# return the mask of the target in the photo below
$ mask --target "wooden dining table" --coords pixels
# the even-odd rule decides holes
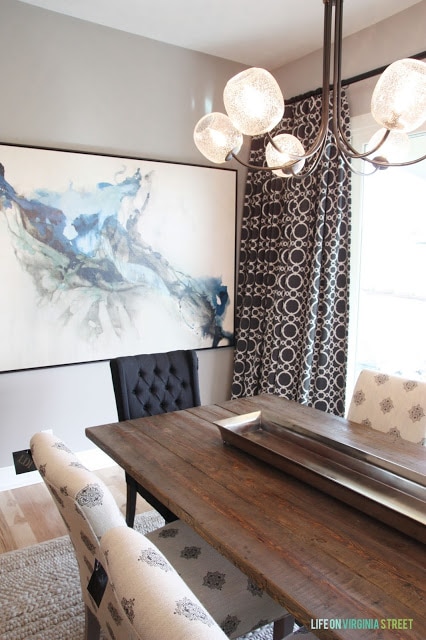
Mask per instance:
[[[417,480],[425,475],[425,448],[405,441],[393,442],[384,434],[282,398],[264,394],[156,416],[86,428],[86,435],[139,483],[251,578],[318,638],[352,640],[424,640],[426,631],[426,558],[422,523],[417,521],[413,536],[395,514],[396,529],[389,511],[377,504],[377,518],[367,502],[351,504],[351,493],[337,494],[308,473],[306,478],[225,442],[216,422],[256,412],[276,418],[279,422],[310,430],[320,441],[334,439],[339,446],[367,452],[366,459],[381,459],[409,470]]]

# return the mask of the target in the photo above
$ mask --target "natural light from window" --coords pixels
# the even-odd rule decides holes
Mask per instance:
[[[394,168],[376,172],[373,176],[353,180],[353,237],[351,279],[351,290],[350,350],[348,378],[348,395],[350,396],[359,371],[365,368],[416,379],[426,379],[426,161],[410,167]],[[426,147],[426,132],[411,136],[412,157],[420,157]]]

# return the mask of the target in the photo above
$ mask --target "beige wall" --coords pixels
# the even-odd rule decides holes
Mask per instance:
[[[13,0],[1,0],[0,13],[0,141],[5,142],[127,155],[156,159],[205,164],[192,142],[193,125],[207,110],[223,110],[222,89],[229,77],[242,69],[241,65],[167,45],[56,14]],[[51,428],[77,451],[91,447],[84,435],[84,427],[116,419],[108,362],[4,374],[0,374],[0,467],[12,465],[11,451],[26,448],[33,431]],[[407,11],[345,41],[344,76],[353,75],[425,48],[424,35],[426,0]],[[202,402],[207,403],[229,397],[232,372],[233,349],[199,352]],[[320,86],[320,55],[314,54],[275,72],[286,96],[291,96]],[[240,171],[238,217],[242,208],[244,171]]]
[[[97,152],[200,164],[206,164],[193,144],[192,133],[195,122],[207,111],[222,109],[222,89],[228,78],[242,69],[241,65],[67,17],[12,0],[0,0],[0,74],[2,88],[0,94],[0,141]],[[27,448],[32,433],[41,429],[52,429],[78,451],[90,448],[92,444],[85,438],[84,427],[117,420],[108,362],[75,366],[0,374],[0,468],[12,464],[11,451]],[[203,403],[229,398],[232,373],[233,348],[199,351],[201,395]],[[241,208],[244,172],[239,183],[239,212]]]

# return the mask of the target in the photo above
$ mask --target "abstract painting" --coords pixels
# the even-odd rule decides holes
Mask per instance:
[[[236,171],[192,165],[4,144],[0,146],[0,287],[2,306],[0,316],[1,343],[0,352],[0,370],[9,371],[109,359],[115,356],[192,348],[199,349],[227,346],[233,343],[234,317]]]

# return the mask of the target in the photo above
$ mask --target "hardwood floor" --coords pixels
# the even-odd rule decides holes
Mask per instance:
[[[66,529],[55,505],[44,483],[40,482],[32,485],[7,491],[0,492],[0,553],[6,552],[39,543],[66,534]],[[124,472],[119,466],[112,466],[96,472],[109,488],[114,496],[124,515],[126,500],[126,490]],[[138,495],[137,504],[137,514],[150,509],[151,506]]]

